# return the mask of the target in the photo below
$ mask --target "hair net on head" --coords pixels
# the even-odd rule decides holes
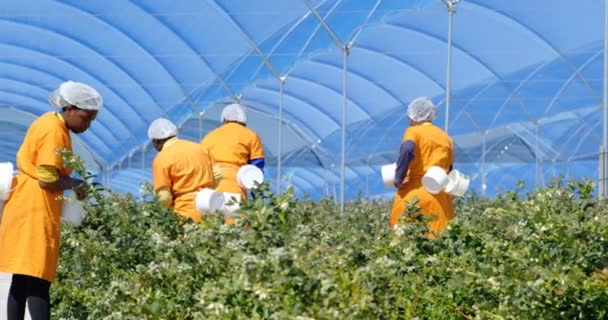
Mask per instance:
[[[223,110],[221,116],[221,122],[230,121],[234,121],[245,124],[247,123],[247,116],[246,111],[244,106],[234,103],[236,104],[231,104],[226,106]]]
[[[59,86],[59,88],[50,94],[49,99],[50,104],[58,108],[62,108],[71,106],[75,106],[81,109],[90,110],[100,110],[103,104],[101,95],[93,88],[83,83],[70,81],[66,81]]]
[[[165,139],[177,135],[178,131],[177,126],[167,119],[163,118],[158,118],[151,123],[148,129],[148,136],[150,140],[158,139],[156,140]]]
[[[407,114],[409,118],[413,121],[418,122],[422,122],[433,121],[437,115],[437,111],[436,107],[431,100],[426,97],[420,97],[413,100],[409,105],[407,110]]]

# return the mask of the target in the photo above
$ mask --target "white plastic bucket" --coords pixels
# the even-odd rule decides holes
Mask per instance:
[[[224,194],[221,192],[212,190],[208,188],[204,188],[197,193],[195,199],[195,207],[198,212],[202,214],[205,213],[212,213],[218,210],[222,210],[224,203]]]
[[[396,168],[396,163],[392,163],[394,164],[390,164],[382,166],[381,169],[382,180],[385,187],[394,187],[394,179]]]
[[[76,201],[68,199],[64,199],[63,202],[61,219],[64,221],[76,226],[78,226],[81,224],[84,217],[85,211],[80,201]]]
[[[448,181],[448,176],[445,170],[441,168],[436,166],[430,167],[422,178],[422,183],[425,188],[428,192],[433,194],[437,194],[447,185]]]
[[[449,193],[455,196],[463,196],[469,186],[470,181],[469,177],[463,174],[457,170],[452,170],[448,176],[448,183],[445,188],[445,192]]]
[[[240,186],[248,190],[252,189],[255,185],[256,182],[261,184],[264,180],[264,175],[262,171],[257,167],[253,165],[245,165],[240,167],[237,173],[237,181]]]
[[[224,192],[224,202],[223,211],[225,216],[230,217],[238,216],[239,215],[234,213],[239,209],[240,209],[240,205],[242,198],[241,194],[239,193],[234,193]]]
[[[0,164],[0,201],[7,200],[9,196],[11,191],[14,172],[14,165],[10,162],[4,162]]]

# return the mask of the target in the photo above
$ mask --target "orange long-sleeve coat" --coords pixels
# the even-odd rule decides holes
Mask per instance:
[[[200,221],[202,217],[195,207],[195,202],[196,192],[204,188],[212,188],[214,179],[212,167],[213,163],[207,151],[200,144],[185,140],[175,138],[166,142],[162,149],[155,158],[152,165],[154,189],[157,191],[164,187],[169,188],[173,197],[173,203],[174,211],[182,216],[190,218],[194,221]]]
[[[451,139],[444,131],[428,122],[407,128],[401,141],[409,140],[415,142],[414,158],[409,164],[404,184],[397,190],[390,215],[389,225],[395,225],[404,212],[406,203],[416,203],[421,209],[421,213],[425,215],[435,215],[436,219],[428,224],[433,233],[438,234],[454,216],[454,211],[450,195],[442,191],[438,194],[430,194],[422,185],[422,178],[430,166],[438,166],[448,171],[453,162],[453,144]]]
[[[36,167],[43,165],[50,165],[57,168],[61,177],[68,177],[71,171],[64,167],[61,155],[56,151],[60,148],[72,149],[69,132],[62,119],[54,113],[46,113],[32,123],[17,154],[17,165],[21,173],[13,179],[13,191],[5,203],[0,224],[0,271],[9,273],[22,274],[44,279],[51,282],[55,281],[59,250],[62,200],[57,198],[63,195],[63,191],[48,191],[41,188],[38,183]]]

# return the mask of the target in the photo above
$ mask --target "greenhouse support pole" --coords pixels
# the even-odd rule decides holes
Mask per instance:
[[[487,130],[483,132],[482,141],[482,149],[481,170],[481,191],[482,197],[486,195],[487,184],[486,179],[486,140],[488,132],[487,131]]]
[[[111,181],[112,167],[106,167],[105,172],[106,170],[106,188],[109,189],[111,188]]]
[[[145,170],[145,160],[146,144],[142,145],[141,154],[141,167],[142,171]]]
[[[277,71],[264,53],[255,42],[250,35],[246,33],[242,28],[241,33],[247,41],[256,52],[262,60],[264,64],[270,72],[280,83],[284,82],[283,77]],[[281,169],[277,166],[277,194],[280,190]],[[279,141],[278,150],[279,150],[278,159],[277,159],[280,166],[282,156],[280,151],[282,147],[280,139]],[[279,132],[281,131],[282,121],[282,110],[280,110],[280,114],[278,126],[279,126]],[[282,102],[281,103],[280,109],[282,109]],[[284,88],[281,84],[281,90]],[[282,92],[280,99],[282,100]]]
[[[281,192],[282,156],[283,136],[282,138],[283,132],[282,128],[283,120],[284,96],[284,88],[285,82],[287,78],[287,74],[278,78],[280,87],[279,113],[278,134],[278,140],[277,163],[277,193]]]
[[[603,90],[603,138],[602,145],[600,148],[600,166],[599,171],[600,175],[599,188],[599,196],[601,199],[605,199],[608,192],[606,182],[607,169],[606,166],[607,162],[606,155],[606,150],[608,147],[608,51],[608,0],[604,2],[605,9],[604,18],[604,55]]]
[[[304,1],[310,10],[322,26],[330,36],[338,48],[342,50],[343,54],[343,79],[342,123],[342,144],[340,185],[340,216],[343,216],[344,212],[345,165],[345,155],[346,123],[346,114],[347,92],[347,85],[346,81],[347,75],[347,59],[351,48],[351,44],[346,44],[341,41],[323,19],[309,0],[304,0]]]
[[[343,216],[344,210],[345,180],[345,173],[346,151],[346,118],[347,96],[347,87],[348,65],[348,58],[350,47],[345,45],[342,50],[343,52],[343,73],[342,112],[342,130],[341,153],[341,162],[340,191],[340,215]]]
[[[534,148],[535,168],[535,187],[538,188],[540,187],[539,182],[539,149],[538,128],[538,123],[536,123],[535,130],[535,144]]]
[[[445,111],[445,122],[444,129],[447,134],[449,130],[449,119],[451,103],[451,81],[452,59],[452,34],[453,16],[456,11],[456,6],[460,0],[443,0],[447,7],[448,13],[448,23],[447,56],[446,84]]]

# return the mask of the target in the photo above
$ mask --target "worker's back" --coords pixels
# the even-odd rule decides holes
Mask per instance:
[[[171,190],[174,200],[174,207],[175,211],[196,221],[200,219],[200,214],[196,210],[194,204],[195,193],[203,188],[213,188],[213,179],[212,160],[206,149],[197,143],[185,140],[175,139],[167,142],[154,160],[154,182],[155,188],[158,186],[171,186]]]
[[[245,199],[247,196],[245,190],[241,189],[236,181],[236,172],[242,166],[248,164],[250,160],[256,159],[264,157],[264,150],[260,139],[256,132],[238,123],[232,122],[228,122],[208,133],[200,143],[208,150],[214,161],[222,170],[224,177],[219,184],[216,189],[223,192],[240,193]]]

